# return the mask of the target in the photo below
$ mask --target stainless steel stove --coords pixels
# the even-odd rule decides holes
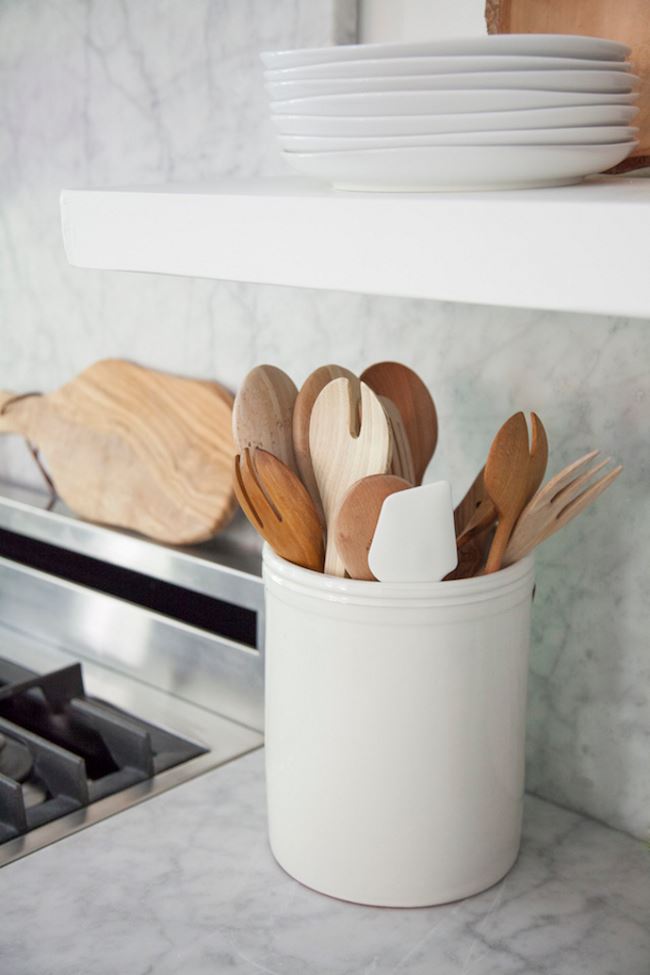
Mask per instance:
[[[262,745],[263,600],[257,543],[242,525],[207,546],[174,550],[130,535],[77,520],[61,506],[51,509],[45,496],[2,485],[0,497],[0,866]]]

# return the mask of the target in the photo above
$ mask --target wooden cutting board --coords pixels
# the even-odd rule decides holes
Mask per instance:
[[[622,42],[630,46],[632,50],[630,59],[634,73],[642,79],[638,103],[639,112],[631,124],[639,127],[639,144],[633,154],[609,172],[623,172],[650,165],[650,0],[486,0],[486,18],[488,33],[542,33],[583,35],[601,37]]]
[[[22,434],[43,458],[57,494],[76,513],[85,519],[130,529],[166,543],[183,544],[205,540],[217,532],[231,516],[236,506],[233,489],[234,449],[231,430],[232,396],[216,382],[187,379],[147,369],[123,360],[98,361],[55,392],[45,395],[0,393],[0,431]]]

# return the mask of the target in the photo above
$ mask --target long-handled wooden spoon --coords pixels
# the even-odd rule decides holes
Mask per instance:
[[[269,365],[260,365],[251,370],[245,378],[236,396],[233,409],[233,434],[238,451],[241,455],[246,448],[260,448],[268,451],[297,474],[292,435],[292,417],[298,390],[290,377],[279,368]]]
[[[415,473],[415,484],[420,484],[437,445],[438,435],[438,422],[434,402],[425,384],[415,372],[403,364],[395,362],[382,362],[370,366],[359,377],[379,395],[388,397],[396,406],[401,416],[411,448]]]
[[[618,476],[623,468],[619,465],[597,480],[593,481],[594,476],[610,462],[608,458],[589,469],[583,470],[600,452],[593,451],[566,467],[549,481],[533,498],[523,510],[517,522],[504,556],[504,565],[509,565],[521,559],[580,513],[600,495]]]
[[[390,464],[392,445],[390,428],[383,408],[377,397],[365,383],[357,383],[343,377],[331,382],[322,390],[313,406],[310,424],[310,450],[313,467],[328,527],[325,572],[333,575],[344,576],[345,566],[337,550],[333,527],[334,517],[348,488],[361,478],[371,474],[386,473]]]
[[[324,541],[320,518],[306,489],[297,476],[284,464],[266,450],[245,448],[235,461],[235,493],[241,506],[252,525],[283,559],[316,571],[322,571],[324,556]]]
[[[352,485],[345,494],[334,517],[333,526],[336,547],[348,574],[353,579],[374,580],[375,578],[368,565],[368,553],[374,536],[377,523],[384,501],[391,494],[408,489],[413,486],[404,479],[390,474],[379,474],[363,478]]]
[[[357,377],[347,368],[334,364],[329,364],[318,368],[308,376],[297,395],[293,410],[293,443],[297,469],[318,510],[322,513],[322,506],[318,487],[314,473],[309,446],[309,431],[311,415],[314,403],[324,387],[334,379],[345,377],[355,382]]]
[[[498,514],[498,524],[488,556],[485,570],[488,574],[500,570],[507,545],[517,520],[528,500],[530,456],[527,425],[523,412],[518,412],[505,422],[492,442],[485,467],[484,478],[485,486]]]

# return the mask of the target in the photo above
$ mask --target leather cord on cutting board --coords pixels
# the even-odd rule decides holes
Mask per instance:
[[[52,508],[58,497],[54,484],[42,462],[37,448],[26,438],[24,438],[25,443],[45,483],[50,499],[46,509],[49,510]],[[18,401],[35,396],[42,396],[41,392],[28,392],[30,393],[17,394],[4,401],[0,407],[0,415],[4,414],[9,406]]]

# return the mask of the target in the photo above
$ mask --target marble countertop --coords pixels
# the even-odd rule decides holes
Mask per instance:
[[[527,798],[522,852],[515,867],[502,883],[478,896],[443,907],[412,910],[370,908],[340,902],[308,890],[287,876],[273,860],[266,839],[263,751],[258,751],[0,869],[0,971],[9,975],[217,975],[228,973],[282,975],[498,975],[650,975],[650,849],[638,841],[539,799]]]

